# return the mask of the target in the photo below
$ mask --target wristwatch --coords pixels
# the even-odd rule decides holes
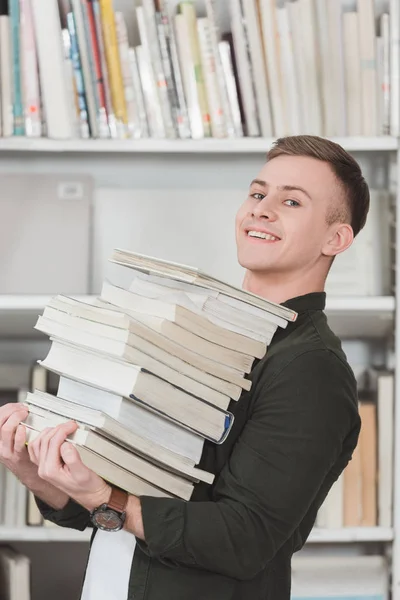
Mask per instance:
[[[104,531],[113,532],[121,530],[124,524],[126,517],[126,507],[128,500],[128,493],[120,489],[113,486],[109,501],[94,509],[90,514],[91,521],[95,527]]]

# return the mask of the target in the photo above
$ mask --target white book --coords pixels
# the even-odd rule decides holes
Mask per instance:
[[[316,10],[314,0],[298,0],[300,8],[299,22],[302,27],[304,67],[306,67],[307,75],[308,95],[304,97],[306,101],[303,104],[306,120],[306,129],[307,133],[315,135],[322,135],[322,117],[318,67],[319,58],[318,53]]]
[[[162,114],[163,121],[167,138],[173,139],[177,137],[177,129],[173,118],[171,105],[169,97],[166,79],[163,66],[157,31],[155,9],[154,0],[142,0],[143,10],[149,54],[152,62],[153,70],[157,86],[158,96]]]
[[[142,6],[136,7],[136,13],[141,43],[141,45],[136,49],[140,76],[143,88],[147,111],[151,137],[161,138],[165,138],[167,134],[164,119],[163,111],[157,87],[157,79],[153,64],[149,38],[146,25],[146,17]]]
[[[85,88],[85,92],[90,128],[90,133],[92,138],[98,138],[100,133],[99,120],[96,98],[96,91],[93,83],[91,71],[88,43],[86,36],[84,19],[83,6],[80,0],[71,0],[71,3],[73,11],[78,42],[81,65]]]
[[[294,55],[288,9],[287,5],[281,5],[276,9],[279,43],[280,61],[280,66],[282,73],[284,87],[291,92],[287,94],[287,104],[288,132],[291,135],[297,135],[302,133],[302,116],[300,110],[300,101],[299,88],[295,64]]]
[[[258,114],[262,137],[270,137],[274,135],[270,104],[268,85],[261,34],[261,29],[259,23],[259,17],[256,0],[246,0],[242,2],[245,24],[250,52],[250,58],[252,66],[252,70],[258,110]]]
[[[337,91],[334,87],[334,80],[332,76],[331,57],[332,49],[330,37],[328,10],[325,0],[318,0],[316,3],[318,44],[320,60],[321,95],[322,101],[323,125],[323,134],[330,137],[336,135],[336,111],[339,110],[336,96]]]
[[[73,124],[74,137],[79,138],[79,137],[88,138],[89,136],[89,130],[87,121],[84,120],[84,116],[80,110],[77,101],[77,95],[75,89],[75,79],[74,68],[71,56],[71,41],[69,32],[66,28],[62,30],[64,53],[65,76],[68,90],[68,95],[72,126]]]
[[[42,132],[41,113],[41,105],[39,83],[39,77],[36,46],[33,24],[32,8],[30,0],[20,0],[20,26],[22,87],[25,118],[25,135],[28,137],[40,137]]]
[[[241,0],[231,0],[229,4],[230,8],[231,26],[237,62],[238,78],[239,76],[245,121],[246,135],[250,137],[258,136],[261,134],[255,89],[254,77],[251,60],[249,52],[247,34],[244,23]]]
[[[390,87],[390,135],[398,137],[400,133],[400,56],[399,52],[400,40],[400,0],[390,0]]]
[[[392,373],[378,373],[377,378],[378,444],[378,471],[379,475],[378,496],[378,525],[382,527],[392,527],[393,521],[393,500],[394,436],[394,378]]]
[[[346,102],[343,42],[342,3],[330,0],[321,0],[317,4],[325,2],[325,6],[327,22],[327,31],[329,42],[329,54],[330,60],[327,75],[331,80],[331,85],[329,89],[333,95],[334,103],[332,107],[334,119],[334,130],[328,134],[334,136],[343,136],[347,135],[347,125]]]
[[[177,47],[183,84],[186,100],[192,139],[202,139],[205,135],[203,122],[199,99],[193,59],[187,20],[183,14],[176,14],[174,18]]]
[[[380,22],[380,36],[377,40],[377,55],[379,51],[379,62],[378,66],[379,72],[379,76],[380,114],[380,126],[379,133],[386,135],[390,135],[390,109],[392,92],[390,86],[390,16],[387,12],[381,15]]]
[[[376,49],[375,36],[375,27],[374,0],[359,0],[357,6],[358,7],[359,39],[361,71],[362,105],[361,103],[362,121],[362,131],[364,135],[371,136],[378,135],[377,89]]]
[[[139,138],[145,138],[149,137],[149,131],[145,106],[143,92],[141,83],[137,58],[135,48],[129,48],[128,53],[129,66],[131,71],[132,80],[133,86],[140,131]]]
[[[127,109],[129,136],[134,139],[140,138],[141,130],[138,114],[136,98],[129,56],[129,46],[128,33],[125,19],[123,13],[115,11],[115,21],[120,59],[126,105]]]
[[[319,510],[317,520],[319,528],[334,529],[341,528],[343,527],[344,507],[344,478],[342,473],[331,488],[324,502]]]
[[[13,135],[13,114],[12,83],[11,56],[10,28],[9,15],[0,15],[0,69],[1,79],[0,94],[1,116],[1,135],[4,137],[9,137]]]
[[[218,45],[219,54],[221,59],[222,70],[228,97],[230,111],[235,137],[243,137],[243,129],[238,95],[238,91],[235,78],[233,67],[231,48],[229,42],[225,41],[221,41]]]
[[[211,32],[209,20],[206,17],[197,19],[197,30],[199,41],[200,53],[206,91],[210,115],[212,136],[216,138],[221,138],[226,137],[226,129],[223,109],[220,97],[220,93],[216,68],[216,63],[213,48],[211,41]]]
[[[68,88],[65,76],[64,57],[61,28],[57,0],[49,1],[45,3],[41,0],[31,0],[37,48],[42,98],[46,117],[47,129],[47,136],[56,139],[67,139],[72,138],[74,133],[69,101]]]
[[[343,37],[345,64],[346,96],[346,100],[348,121],[348,135],[355,136],[362,135],[363,131],[362,116],[362,112],[360,109],[362,102],[361,69],[359,42],[359,14],[355,12],[345,12],[343,15]]]

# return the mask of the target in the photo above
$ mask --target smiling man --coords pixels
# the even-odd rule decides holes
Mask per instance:
[[[337,337],[330,331],[324,312],[325,300],[324,283],[335,255],[346,250],[364,225],[369,207],[369,191],[358,165],[338,144],[313,136],[298,136],[279,139],[267,156],[267,162],[251,184],[249,193],[236,218],[236,234],[239,262],[246,270],[243,288],[298,311],[298,320],[276,333],[265,357],[256,363],[251,373],[252,389],[231,406],[236,418],[230,436],[220,447],[206,442],[200,466],[217,474],[213,487],[197,484],[191,501],[128,496],[108,485],[82,464],[75,449],[64,440],[77,426],[73,422],[45,432],[25,450],[25,429],[18,423],[27,416],[24,408],[8,405],[0,410],[0,459],[41,499],[37,501],[45,517],[63,526],[84,529],[91,524],[95,528],[82,599],[93,600],[290,600],[291,556],[303,546],[313,526],[320,505],[350,459],[356,445],[360,427],[355,380]],[[106,511],[102,527],[111,527],[107,511],[114,509],[113,525],[120,523],[120,532],[98,530],[99,511]]]

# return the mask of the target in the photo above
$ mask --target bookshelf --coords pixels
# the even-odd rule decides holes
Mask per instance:
[[[172,197],[165,191],[195,187],[204,192],[204,211],[211,210],[206,202],[208,190],[244,189],[263,163],[264,157],[274,138],[263,137],[228,139],[172,140],[167,139],[111,140],[105,139],[89,140],[77,139],[65,140],[19,137],[15,138],[0,138],[0,173],[16,172],[33,173],[49,172],[70,173],[88,173],[93,176],[97,187],[123,188],[138,192],[154,188],[159,194],[160,208]],[[328,297],[327,313],[333,328],[341,337],[359,341],[367,346],[371,345],[383,356],[386,363],[400,373],[400,297],[397,290],[395,296],[375,297]],[[400,411],[396,411],[395,424],[395,467],[394,528],[370,528],[314,529],[307,544],[310,550],[319,552],[319,545],[343,547],[357,545],[357,551],[369,553],[372,546],[379,544],[383,552],[392,557],[392,600],[400,600]],[[13,361],[21,348],[21,357],[38,358],[37,342],[44,339],[32,329],[37,316],[50,298],[44,295],[5,296],[0,294],[0,346],[3,362],[9,355]],[[331,138],[353,153],[360,162],[372,186],[387,187],[400,177],[400,142],[396,136],[377,136],[352,136]],[[61,547],[78,571],[80,564],[72,549],[78,545],[82,550],[89,541],[90,533],[50,527],[26,527],[15,529],[2,527],[0,531],[0,543],[15,542],[23,552],[35,547],[35,552],[45,554],[47,545]],[[135,29],[133,0],[115,0],[115,7],[125,13],[129,28]],[[228,0],[217,1],[220,22],[226,25]],[[188,194],[187,212],[183,216],[190,219],[192,210]],[[396,385],[396,405],[400,405],[400,386]],[[400,209],[400,194],[398,189],[395,208]],[[400,282],[400,268],[397,262],[397,282]],[[400,230],[397,234],[397,249],[400,243]],[[91,296],[83,296],[81,300],[90,300]],[[127,218],[121,213],[120,222]],[[343,0],[344,4],[350,5],[349,0]],[[199,0],[198,4],[203,5],[205,0]],[[166,227],[166,237],[170,234]]]
[[[18,152],[69,153],[100,153],[111,154],[115,153],[152,154],[177,154],[181,153],[202,154],[264,154],[272,144],[273,138],[214,139],[184,140],[145,139],[135,140],[84,140],[80,139],[64,140],[56,140],[44,138],[0,138],[0,152],[11,153]],[[350,152],[388,152],[397,150],[397,138],[390,136],[378,136],[374,137],[358,136],[357,137],[331,138]]]

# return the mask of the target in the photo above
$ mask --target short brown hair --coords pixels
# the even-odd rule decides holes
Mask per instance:
[[[317,136],[305,135],[282,137],[276,140],[267,154],[267,161],[282,155],[311,157],[328,163],[344,190],[346,206],[344,211],[339,205],[329,212],[327,218],[329,223],[340,221],[345,222],[348,218],[355,237],[364,226],[369,209],[370,195],[368,186],[362,174],[360,166],[353,157],[338,144]]]

